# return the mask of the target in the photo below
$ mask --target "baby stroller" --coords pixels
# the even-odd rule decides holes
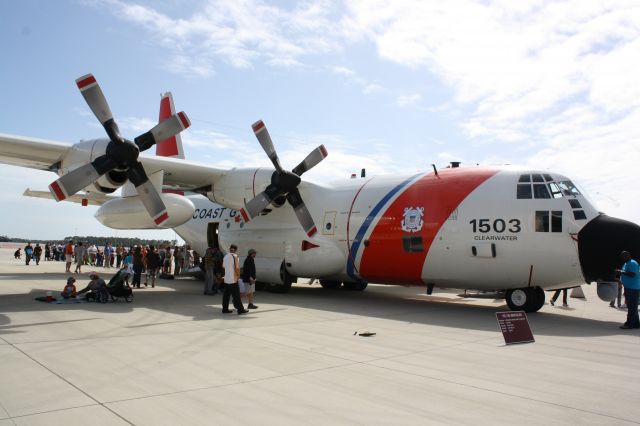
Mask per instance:
[[[133,294],[132,290],[129,286],[125,284],[125,279],[128,273],[126,269],[121,269],[112,277],[107,285],[108,290],[111,297],[112,301],[116,301],[120,297],[124,298],[126,302],[130,303],[133,299]]]

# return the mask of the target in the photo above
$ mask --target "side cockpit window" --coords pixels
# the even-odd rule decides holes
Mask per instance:
[[[551,175],[547,174],[542,174],[535,173],[531,174],[523,174],[519,176],[517,187],[517,199],[546,199],[568,197],[580,195],[579,191],[572,182],[567,180],[559,181],[555,181]]]

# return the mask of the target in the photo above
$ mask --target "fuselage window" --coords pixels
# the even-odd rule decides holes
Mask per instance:
[[[549,232],[551,229],[551,232],[562,232],[562,211],[536,211],[535,220],[535,232]]]
[[[584,211],[582,210],[575,210],[573,211],[574,219],[578,220],[582,220],[586,219],[586,215]]]
[[[402,237],[403,243],[403,247],[405,252],[421,252],[424,250],[423,245],[423,241],[421,236],[412,236],[406,235]]]
[[[552,211],[551,214],[551,231],[554,232],[562,232],[562,211]]]
[[[536,211],[535,222],[535,231],[538,232],[548,232],[549,230],[549,212],[547,211]]]

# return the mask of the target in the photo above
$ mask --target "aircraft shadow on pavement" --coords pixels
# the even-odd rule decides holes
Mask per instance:
[[[484,331],[498,331],[495,312],[510,310],[502,300],[493,302],[493,306],[471,304],[472,300],[464,298],[455,299],[439,296],[437,291],[431,296],[423,295],[423,288],[370,286],[364,291],[327,290],[320,287],[295,284],[287,295],[260,291],[256,293],[256,302],[261,308],[242,318],[258,322],[261,315],[271,315],[273,311],[291,307],[317,310],[349,315],[377,318],[435,326]],[[4,313],[36,311],[72,311],[112,313],[125,313],[141,307],[187,317],[191,321],[205,321],[217,318],[225,318],[221,313],[221,296],[203,296],[203,282],[189,278],[157,281],[158,289],[134,289],[134,301],[127,304],[123,299],[107,303],[50,304],[36,301],[35,297],[46,295],[47,289],[63,287],[67,273],[32,273],[27,275],[0,274],[0,281],[4,279],[47,282],[46,288],[32,288],[29,293],[0,295],[0,311]],[[618,322],[572,317],[546,311],[527,315],[534,334],[556,336],[587,337],[619,334]],[[11,326],[9,317],[0,313],[0,335],[15,332],[26,325]],[[89,282],[83,273],[78,279],[77,287],[81,289]],[[107,282],[110,275],[104,273]],[[621,312],[620,323],[624,320]]]

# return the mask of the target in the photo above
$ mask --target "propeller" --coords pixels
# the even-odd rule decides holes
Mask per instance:
[[[321,162],[328,154],[323,144],[314,150],[299,164],[290,172],[283,169],[270,136],[263,121],[259,120],[252,125],[254,133],[263,149],[273,164],[276,170],[272,175],[271,182],[265,190],[246,203],[240,211],[242,218],[246,222],[259,215],[267,206],[281,197],[286,196],[286,199],[293,208],[298,220],[309,237],[313,236],[317,231],[314,221],[303,200],[297,188],[301,181],[300,176]]]
[[[154,145],[179,133],[190,126],[190,122],[185,112],[180,112],[159,123],[147,132],[135,138],[133,142],[122,137],[105,97],[95,78],[91,73],[77,79],[76,83],[89,107],[103,126],[110,140],[104,155],[98,157],[91,162],[73,170],[52,183],[49,187],[57,201],[61,201],[93,183],[105,174],[113,170],[125,172],[128,179],[134,185],[143,204],[156,225],[160,225],[169,218],[166,208],[157,190],[149,180],[142,164],[138,159],[139,153],[148,149]]]

